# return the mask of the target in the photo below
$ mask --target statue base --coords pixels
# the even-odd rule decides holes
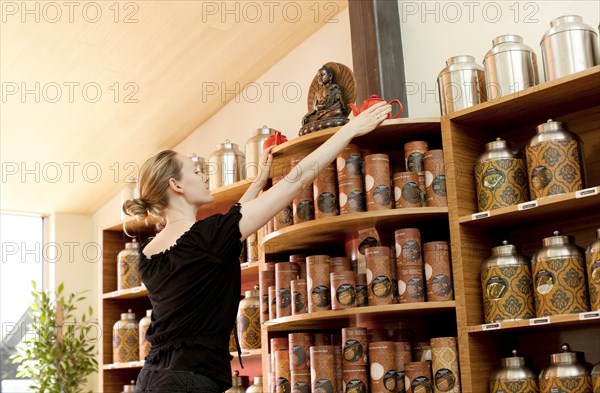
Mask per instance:
[[[336,118],[331,118],[319,120],[309,123],[305,125],[301,128],[299,132],[299,136],[301,136],[317,131],[325,129],[344,125],[349,122],[349,119],[345,117],[338,117]]]

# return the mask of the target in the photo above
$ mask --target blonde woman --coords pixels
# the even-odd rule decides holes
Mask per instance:
[[[231,386],[230,356],[228,346],[231,331],[234,326],[241,290],[240,265],[238,259],[243,241],[266,223],[278,212],[288,205],[302,187],[310,185],[318,173],[314,168],[325,168],[353,138],[370,132],[387,117],[392,107],[382,102],[364,111],[344,126],[327,141],[301,161],[294,173],[259,196],[268,178],[272,157],[268,150],[261,158],[261,171],[242,198],[227,212],[196,221],[198,207],[211,203],[213,199],[208,187],[208,177],[202,173],[194,161],[173,151],[163,151],[146,161],[139,173],[140,198],[127,201],[123,207],[124,211],[139,219],[145,219],[150,214],[162,220],[165,226],[154,238],[142,245],[139,267],[143,282],[148,290],[153,312],[147,337],[153,346],[138,377],[135,392],[192,392],[212,393],[222,392]]]

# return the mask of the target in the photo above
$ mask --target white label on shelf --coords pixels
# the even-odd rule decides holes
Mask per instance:
[[[137,367],[139,366],[139,362],[137,361],[133,361],[128,363],[130,368],[131,366],[132,368]]]
[[[120,291],[118,290],[114,291],[113,291],[111,296],[116,297],[120,295]]]
[[[518,204],[518,211],[521,211],[530,209],[538,207],[538,201],[536,198],[536,200],[525,202]]]
[[[249,267],[249,263],[247,262],[243,263],[240,264],[242,270],[243,269],[247,269]]]
[[[108,369],[116,369],[117,367],[117,365],[113,363],[114,364],[109,364],[108,367]]]
[[[596,187],[592,187],[590,188],[585,189],[577,191],[576,192],[576,198],[580,198],[590,196],[599,194],[598,193],[598,188]]]
[[[485,331],[500,329],[501,328],[501,324],[499,321],[498,323],[494,323],[482,324],[482,330]]]
[[[585,312],[579,313],[579,319],[582,320],[596,319],[600,319],[600,310],[596,310],[596,311]]]
[[[130,292],[135,293],[141,292],[142,288],[140,286],[132,288],[132,291]]]
[[[472,220],[477,220],[486,218],[490,217],[490,211],[483,211],[485,212],[476,213],[472,214],[471,217]]]
[[[548,317],[540,317],[538,318],[533,318],[529,319],[529,325],[531,326],[549,324],[550,322],[550,318]]]

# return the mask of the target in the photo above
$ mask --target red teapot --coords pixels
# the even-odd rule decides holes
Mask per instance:
[[[377,103],[385,100],[381,98],[376,95],[371,95],[371,97],[365,100],[359,110],[353,103],[349,103],[348,105],[352,110],[353,115],[356,116],[363,111],[373,105]],[[394,119],[398,117],[402,114],[403,110],[403,106],[397,98],[388,102],[390,104],[394,104],[394,103],[398,104],[399,108],[398,112],[394,115],[388,114],[387,119]]]

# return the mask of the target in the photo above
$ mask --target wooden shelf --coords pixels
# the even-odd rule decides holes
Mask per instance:
[[[397,320],[402,317],[445,312],[454,312],[455,306],[455,301],[447,301],[443,302],[429,302],[373,306],[334,310],[323,311],[273,319],[262,324],[269,332],[314,329],[329,329],[341,326],[354,326],[360,324],[372,322],[382,322],[388,320]]]
[[[427,221],[447,219],[448,211],[447,207],[423,207],[421,208],[407,208],[355,213],[323,218],[290,226],[269,234],[263,238],[262,247],[265,253],[274,253],[302,249],[316,245],[322,245],[338,241],[342,238],[356,237],[358,230],[375,226],[388,226],[393,225],[406,227]]]
[[[241,264],[241,274],[242,282],[257,280],[258,280],[259,264],[259,262],[246,262]]]
[[[242,350],[241,352],[241,356],[243,360],[257,360],[262,358],[262,349],[255,349],[251,350]],[[230,355],[235,358],[237,358],[238,354],[235,350],[234,352],[230,352]]]
[[[144,365],[144,360],[139,361],[130,362],[122,363],[118,363],[104,364],[102,367],[103,370],[116,370],[125,369],[142,368]]]
[[[102,299],[123,299],[142,298],[147,297],[148,293],[146,288],[143,284],[140,286],[124,290],[118,290],[102,294]]]
[[[578,325],[584,326],[587,325],[598,325],[600,322],[600,310],[595,311],[575,314],[567,314],[538,318],[510,321],[505,321],[494,323],[468,326],[468,333],[478,333],[498,330],[521,329],[527,329],[537,327],[561,326]]]
[[[380,126],[368,134],[354,139],[351,143],[356,143],[362,146],[381,146],[383,151],[389,150],[392,146],[395,150],[405,142],[417,139],[430,141],[432,146],[441,145],[440,117],[435,118],[401,119],[385,120]],[[342,127],[334,127],[329,129],[311,133],[291,140],[275,147],[272,152],[274,157],[271,176],[288,174],[290,168],[290,161],[293,156],[301,154],[307,155],[337,132]]]
[[[514,94],[507,95],[490,102],[485,102],[448,115],[447,119],[455,123],[479,128],[494,129],[504,129],[513,127],[524,122],[531,123],[544,123],[550,114],[552,118],[565,114],[596,106],[600,101],[600,66],[596,66],[586,70],[534,86]]]
[[[600,206],[600,186],[596,186],[579,191],[547,197],[517,205],[495,209],[487,212],[474,213],[470,216],[466,215],[459,218],[459,223],[464,225],[483,226],[501,225],[511,223],[518,221],[524,222],[534,220],[541,218],[554,219],[557,214],[564,214],[581,210],[593,209],[595,207]]]

